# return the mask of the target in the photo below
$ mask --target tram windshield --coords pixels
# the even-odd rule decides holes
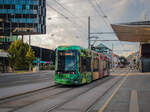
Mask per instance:
[[[76,71],[77,61],[76,56],[77,58],[76,54],[77,53],[72,51],[72,52],[59,51],[58,54],[58,60],[57,67],[57,71],[62,72],[69,72]]]

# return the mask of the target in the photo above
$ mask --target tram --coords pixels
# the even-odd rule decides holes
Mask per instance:
[[[106,76],[109,76],[110,72],[109,73],[110,66],[109,68],[110,63],[110,59],[107,56],[88,49],[85,49],[79,46],[59,46],[56,51],[55,74],[55,83],[59,84],[68,85],[79,85],[87,83],[90,83],[95,80],[102,78]]]

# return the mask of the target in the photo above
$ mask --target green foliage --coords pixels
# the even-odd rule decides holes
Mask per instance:
[[[13,43],[11,44],[8,50],[9,55],[8,57],[10,66],[13,67],[17,68],[18,69],[27,69],[29,64],[31,64],[33,59],[35,59],[34,53],[32,49],[31,49],[27,43],[23,43],[23,41],[19,39],[20,40],[17,40]]]
[[[34,59],[35,60],[36,59],[35,56],[34,52],[31,47],[29,47],[27,52],[26,55],[26,62],[28,63],[29,67],[29,71],[31,71],[32,67],[32,65],[31,65]]]
[[[120,64],[127,65],[128,64],[128,60],[123,56],[121,56],[120,58],[119,56]]]
[[[36,59],[35,54],[35,52],[33,51],[31,47],[29,47],[27,52],[26,55],[26,60],[28,64],[32,64],[32,62]]]
[[[16,43],[15,41],[14,44],[11,44],[8,50],[9,55],[8,56],[9,65],[11,66],[12,70],[13,72],[14,70],[15,65],[17,58],[16,54],[17,56],[16,52],[17,52],[15,47]]]

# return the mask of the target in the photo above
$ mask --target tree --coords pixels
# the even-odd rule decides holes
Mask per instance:
[[[126,66],[128,63],[127,59],[123,56],[119,57],[119,62],[120,60],[119,64],[121,65],[122,64],[124,66]]]
[[[17,59],[15,65],[17,69],[27,69],[28,67],[28,63],[26,61],[26,54],[29,48],[29,46],[26,42],[25,44],[22,40],[17,40],[17,43],[15,47],[16,49],[16,53]]]
[[[29,47],[27,52],[26,55],[26,60],[29,66],[29,71],[31,71],[31,68],[33,60],[35,60],[35,56],[34,52],[31,47]]]
[[[29,46],[28,44],[23,42],[23,41],[19,39],[20,40],[18,40],[11,44],[8,50],[9,56],[8,54],[9,63],[12,69],[13,72],[15,69],[15,68],[20,69],[27,69],[30,62],[30,66],[31,64],[31,60],[33,60],[35,56],[34,57],[34,53],[33,51]]]
[[[8,50],[9,56],[8,54],[8,58],[9,64],[13,72],[14,72],[15,68],[15,65],[17,58],[16,54],[17,56],[16,52],[17,52],[15,47],[16,43],[15,41],[13,44],[11,44]]]

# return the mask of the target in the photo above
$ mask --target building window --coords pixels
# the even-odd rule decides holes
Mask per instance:
[[[95,58],[94,57],[93,64],[93,70],[94,72],[98,72],[99,70],[99,60]]]
[[[22,5],[22,9],[25,10],[26,9],[26,5]]]
[[[16,5],[15,8],[19,10],[23,9],[22,8],[22,5]]]
[[[30,6],[28,5],[26,5],[26,9],[29,10],[30,8]]]

